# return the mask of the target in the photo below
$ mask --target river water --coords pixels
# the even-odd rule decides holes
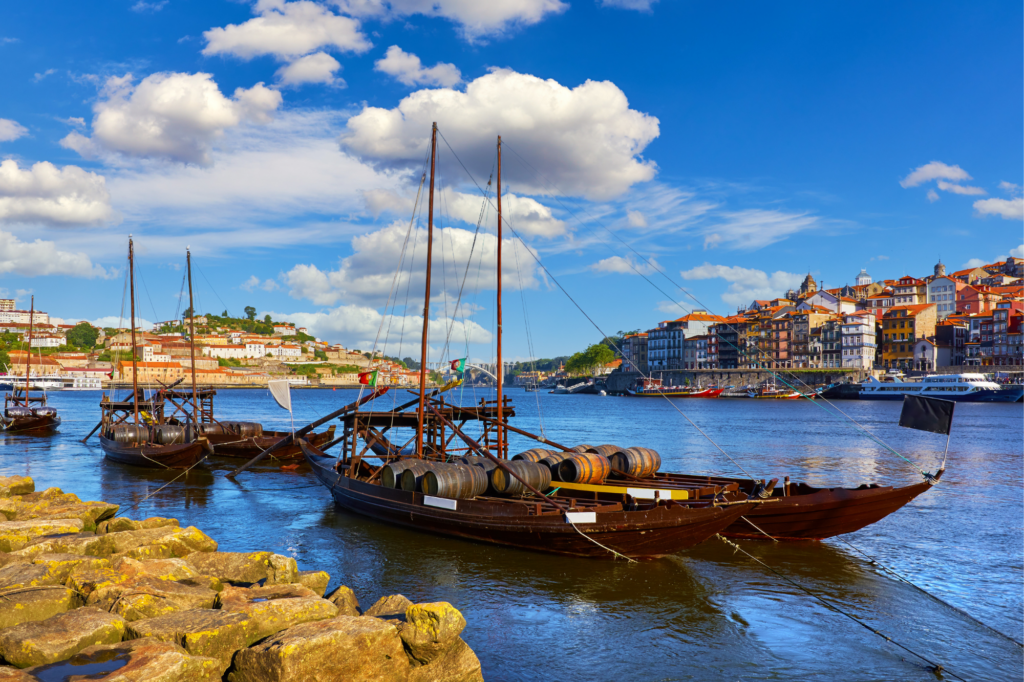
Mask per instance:
[[[216,460],[157,490],[179,474],[134,469],[106,461],[94,437],[87,446],[78,442],[98,420],[99,392],[62,392],[49,395],[65,420],[60,434],[46,439],[0,435],[0,473],[34,476],[38,490],[55,485],[83,497],[132,506],[129,517],[173,516],[210,534],[224,551],[271,550],[297,558],[300,568],[329,570],[333,583],[352,586],[365,609],[382,595],[401,593],[414,601],[450,601],[469,621],[463,636],[480,657],[487,680],[936,680],[923,663],[717,540],[667,559],[636,564],[557,557],[419,534],[343,513],[308,471],[287,472],[264,465],[233,482],[222,475],[238,461]],[[1024,674],[1021,649],[954,610],[873,568],[857,550],[863,551],[939,597],[1019,641],[1022,637],[1024,530],[1022,405],[958,404],[942,483],[890,517],[849,536],[818,543],[738,543],[783,575],[927,658],[966,680],[1021,680]],[[517,424],[568,445],[610,443],[651,447],[662,453],[664,470],[709,474],[739,474],[739,466],[758,477],[790,476],[814,485],[855,486],[868,481],[901,486],[921,480],[917,470],[858,431],[848,419],[807,401],[678,400],[674,403],[735,461],[734,465],[666,400],[513,392]],[[846,401],[835,405],[925,471],[937,470],[946,437],[896,427],[901,403]],[[259,420],[268,428],[288,428],[289,418],[262,389],[221,391],[216,400],[219,419]],[[292,392],[297,426],[353,401],[356,391],[303,390]],[[494,394],[464,389],[465,404]],[[531,445],[512,440],[513,453]]]

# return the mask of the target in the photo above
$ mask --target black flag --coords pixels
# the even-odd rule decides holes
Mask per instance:
[[[947,400],[910,395],[905,395],[899,422],[899,426],[948,435],[950,431],[955,402]]]

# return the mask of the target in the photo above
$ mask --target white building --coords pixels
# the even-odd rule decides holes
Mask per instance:
[[[158,352],[161,348],[150,345],[145,345],[141,346],[142,352],[142,358],[143,362],[171,362],[171,355]]]
[[[33,335],[30,342],[30,347],[35,348],[55,348],[66,345],[66,340],[63,336],[53,335]]]
[[[267,347],[267,353],[282,359],[291,359],[301,357],[301,350],[300,346],[293,344],[282,344],[278,346]]]
[[[858,274],[855,281],[856,285],[859,286],[872,284],[873,281],[871,277],[867,272],[866,269],[862,269]]]
[[[842,334],[842,367],[847,368],[871,369],[874,364],[877,344],[876,340],[875,317],[872,313],[866,311],[843,315]]]
[[[0,310],[0,324],[15,323],[30,324],[30,318],[35,325],[48,325],[50,321],[48,313],[37,310],[32,313],[32,311],[11,309],[12,310]]]
[[[939,276],[931,280],[927,286],[927,302],[937,304],[937,318],[941,320],[956,312],[956,294],[958,289],[966,285],[947,276]]]
[[[260,358],[265,357],[267,353],[265,344],[261,342],[247,342],[245,344],[247,355],[246,357],[253,358]]]
[[[242,359],[252,357],[248,354],[246,345],[232,345],[203,346],[203,355],[208,357],[228,359]]]

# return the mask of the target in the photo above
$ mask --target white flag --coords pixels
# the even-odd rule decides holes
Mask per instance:
[[[291,412],[290,385],[291,382],[287,380],[275,380],[267,382],[271,394],[280,407]]]

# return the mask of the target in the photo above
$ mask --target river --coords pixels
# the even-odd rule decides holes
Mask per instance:
[[[238,462],[218,459],[157,491],[179,474],[134,469],[106,461],[94,437],[87,446],[78,442],[97,422],[99,392],[57,392],[48,396],[65,421],[58,436],[37,438],[1,435],[0,474],[32,475],[39,490],[55,485],[82,497],[132,506],[129,517],[173,516],[210,534],[224,551],[270,550],[295,557],[302,569],[323,569],[355,591],[365,609],[380,596],[400,593],[415,601],[450,601],[469,621],[463,636],[480,657],[488,681],[553,680],[936,680],[921,662],[715,539],[667,559],[636,564],[557,557],[414,533],[341,512],[308,471],[287,472],[265,465],[232,481],[222,475]],[[1018,640],[1022,640],[1024,521],[1022,405],[957,404],[946,471],[941,483],[897,513],[852,535],[819,543],[739,542],[742,547],[785,576],[966,680],[1020,680],[1024,675],[1022,650],[956,611],[874,568],[857,550],[863,551],[937,596]],[[937,470],[946,437],[897,427],[900,402],[836,402],[851,420],[807,401],[704,400],[667,400],[513,392],[517,427],[544,431],[561,444],[612,443],[650,447],[662,453],[664,470],[709,474],[739,474],[739,466],[758,477],[790,476],[814,485],[908,484],[921,480],[916,468],[872,441],[851,424],[852,418],[927,472]],[[288,428],[289,418],[263,390],[221,390],[215,407],[219,419],[260,420],[269,428]],[[295,424],[304,424],[355,399],[355,390],[294,390]],[[494,394],[466,389],[463,402]],[[676,407],[702,428],[709,440],[690,425]],[[511,451],[531,447],[517,436]],[[735,459],[731,463],[709,439]]]

